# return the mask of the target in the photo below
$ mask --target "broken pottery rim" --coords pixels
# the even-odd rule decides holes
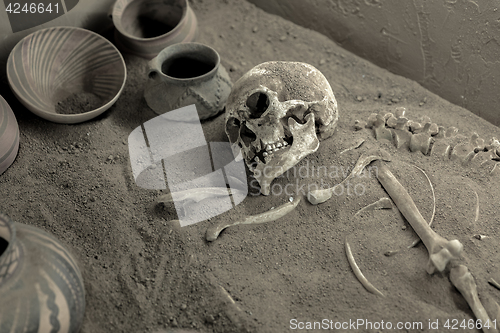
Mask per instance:
[[[168,46],[161,51],[156,57],[149,62],[148,78],[154,73],[161,76],[163,81],[168,81],[170,82],[184,85],[201,83],[213,78],[217,73],[219,69],[221,59],[219,53],[213,48],[205,44],[194,42],[185,42]],[[179,78],[165,74],[162,70],[162,65],[168,58],[186,53],[190,50],[193,50],[193,46],[195,52],[210,52],[215,59],[215,62],[211,70],[201,75],[187,78]]]
[[[28,35],[19,41],[11,51],[7,60],[7,76],[10,88],[16,97],[25,107],[36,115],[47,120],[57,123],[68,124],[74,124],[84,122],[94,118],[100,115],[110,108],[118,99],[123,91],[127,80],[127,68],[123,56],[113,43],[102,36],[92,31],[81,28],[69,26],[57,26],[38,30]],[[121,85],[112,99],[94,110],[76,114],[61,114],[53,112],[49,112],[44,109],[38,107],[24,98],[24,94],[13,84],[13,75],[15,75],[10,68],[14,61],[13,59],[15,52],[18,48],[22,48],[24,42],[37,36],[47,32],[51,33],[62,30],[75,31],[81,31],[85,33],[96,37],[103,42],[108,44],[115,52],[115,54],[123,67],[123,78]]]
[[[116,29],[123,37],[140,42],[143,41],[153,41],[161,39],[174,34],[183,28],[188,23],[186,19],[188,14],[191,9],[188,0],[183,1],[184,6],[182,15],[179,21],[174,28],[167,32],[163,34],[153,37],[140,37],[133,35],[129,33],[124,29],[121,20],[123,15],[115,15],[115,9],[120,1],[125,2],[128,0],[117,0],[113,6],[112,15],[111,13],[113,23]],[[145,1],[143,0],[130,0],[124,7],[122,13],[125,12],[126,8],[131,4],[136,1]],[[118,20],[117,16],[121,18]]]

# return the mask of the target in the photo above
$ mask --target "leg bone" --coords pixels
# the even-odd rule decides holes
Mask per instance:
[[[453,285],[457,288],[465,299],[476,317],[476,319],[481,320],[481,324],[483,325],[483,331],[488,332],[498,332],[488,315],[488,314],[483,306],[480,302],[475,281],[472,275],[469,271],[467,267],[463,265],[458,265],[460,266],[455,267],[450,270],[450,280]],[[488,324],[490,327],[489,331],[484,325]]]
[[[378,160],[373,163],[378,169],[377,178],[398,208],[420,238],[426,247],[429,253],[429,260],[427,268],[427,272],[432,275],[437,269],[440,273],[445,269],[450,260],[459,257],[464,246],[457,240],[449,241],[435,233],[430,227],[418,210],[415,204],[406,190],[398,181],[382,161]]]

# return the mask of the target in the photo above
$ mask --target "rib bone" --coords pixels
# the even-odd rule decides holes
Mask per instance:
[[[483,325],[483,331],[486,332],[498,332],[494,324],[490,319],[485,309],[481,303],[478,295],[475,281],[472,275],[469,271],[467,267],[463,265],[458,265],[460,266],[455,267],[450,270],[450,280],[453,285],[458,289],[467,302],[476,317],[476,319],[481,320],[481,324]],[[487,330],[485,326],[487,322],[491,329]]]
[[[409,223],[425,245],[429,253],[429,261],[427,267],[427,272],[432,275],[437,269],[440,273],[445,269],[450,260],[459,257],[464,246],[457,240],[449,241],[435,233],[421,215],[412,199],[406,190],[398,181],[382,161],[378,160],[373,163],[378,169],[377,178],[387,192],[397,207]]]
[[[350,174],[340,183],[331,188],[325,189],[321,189],[312,191],[307,194],[308,201],[312,204],[315,205],[322,203],[330,199],[335,190],[335,187],[341,185],[348,180],[360,174],[365,167],[373,161],[381,159],[389,162],[391,158],[389,153],[384,150],[380,149],[380,150],[373,149],[363,154],[358,160],[356,164]]]
[[[242,220],[234,222],[230,221],[231,222],[224,221],[207,229],[206,236],[206,241],[212,241],[216,240],[220,233],[226,228],[231,226],[247,224],[259,224],[274,221],[286,215],[294,209],[296,208],[300,201],[300,197],[290,202],[288,202],[276,208],[266,212],[256,215],[249,216]]]

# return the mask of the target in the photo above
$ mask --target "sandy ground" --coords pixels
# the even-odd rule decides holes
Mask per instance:
[[[289,332],[295,323],[327,320],[340,323],[359,320],[371,321],[376,327],[371,330],[364,326],[340,331],[378,331],[377,323],[419,322],[422,328],[408,331],[438,331],[429,329],[429,322],[439,322],[439,331],[449,331],[444,325],[474,318],[473,313],[448,278],[448,272],[430,275],[425,272],[428,255],[422,243],[413,249],[406,248],[417,236],[396,208],[355,214],[360,208],[388,196],[375,177],[356,178],[357,193],[347,191],[316,207],[303,200],[296,209],[284,218],[267,224],[227,228],[214,243],[205,241],[205,232],[211,224],[237,219],[281,205],[289,199],[286,195],[250,196],[234,209],[207,221],[183,228],[169,221],[177,219],[173,206],[156,203],[161,191],[140,189],[134,182],[128,155],[127,137],[134,128],[157,115],[147,108],[143,96],[147,60],[125,55],[129,76],[125,90],[115,106],[97,119],[78,125],[55,124],[36,117],[24,108],[6,91],[2,91],[17,116],[21,133],[20,151],[16,161],[0,178],[0,209],[16,221],[39,227],[57,236],[78,259],[85,280],[87,309],[82,333],[118,332],[192,331],[207,332]],[[430,220],[433,208],[431,189],[426,178],[413,164],[426,171],[435,189],[436,207],[433,229],[447,239],[458,239],[464,244],[464,256],[452,264],[465,263],[476,279],[480,296],[491,316],[496,313],[493,301],[500,302],[500,291],[486,283],[490,277],[500,281],[498,212],[499,176],[488,176],[487,170],[464,167],[458,163],[395,148],[387,141],[376,141],[371,130],[354,131],[354,121],[366,119],[373,112],[394,111],[396,107],[406,107],[408,118],[418,120],[426,115],[439,125],[456,127],[467,137],[476,132],[483,138],[500,137],[500,130],[469,112],[447,102],[411,81],[383,70],[345,51],[324,36],[268,14],[242,0],[195,1],[191,3],[199,21],[200,41],[216,48],[233,82],[255,65],[269,60],[290,60],[306,62],[315,66],[328,78],[338,102],[340,117],[337,133],[321,143],[319,150],[302,161],[298,166],[333,166],[350,170],[360,155],[371,147],[382,147],[392,154],[393,161],[387,165],[409,192],[426,219]],[[386,297],[372,295],[359,283],[348,263],[344,247],[346,236],[352,248],[354,257],[365,275]],[[223,131],[225,118],[221,115],[203,124],[207,141],[228,141]],[[279,184],[295,183],[306,184],[320,180],[314,175],[278,179]],[[331,185],[339,183],[344,177],[340,175],[323,179]],[[366,140],[360,148],[340,153],[360,140]],[[488,237],[480,240],[473,237],[477,233]],[[384,256],[387,251],[398,251],[394,256]]]

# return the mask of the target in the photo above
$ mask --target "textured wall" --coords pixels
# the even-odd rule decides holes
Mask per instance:
[[[468,109],[496,125],[500,125],[500,110],[498,106],[500,99],[500,2],[487,0],[248,0],[267,11],[279,15],[295,23],[318,31],[337,41],[343,47],[370,61],[395,73],[415,80],[428,89],[453,103]]]

